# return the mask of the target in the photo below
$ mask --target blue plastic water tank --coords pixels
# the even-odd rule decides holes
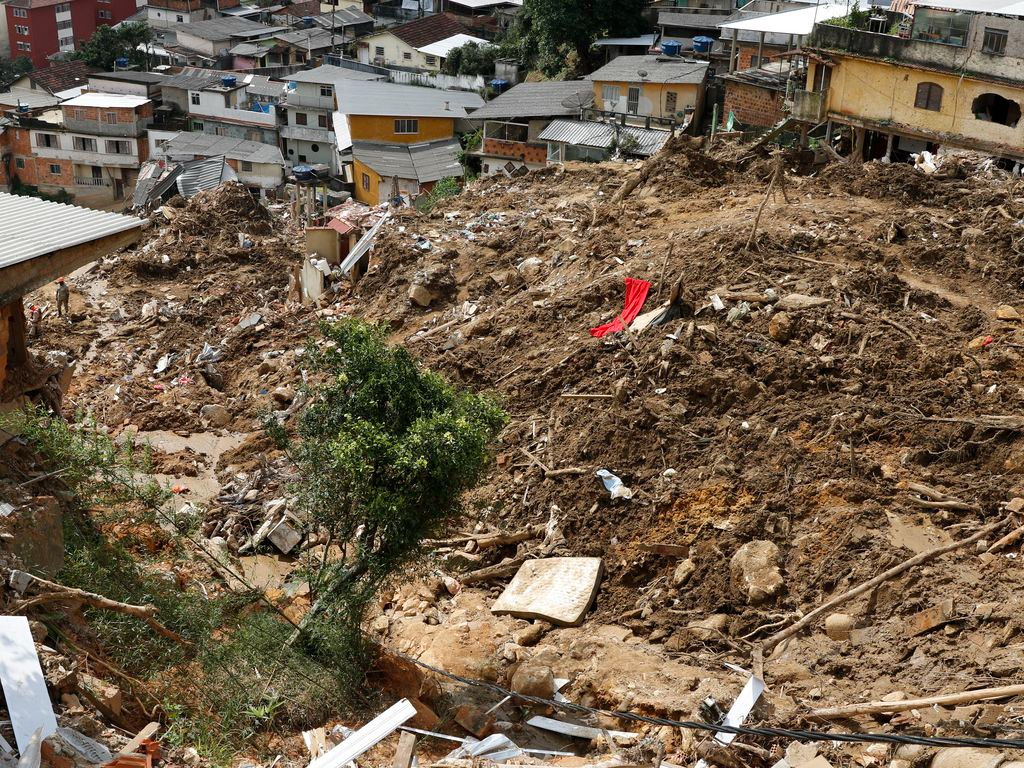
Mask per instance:
[[[237,83],[237,78],[234,76],[224,76],[221,78],[221,82],[224,87],[231,88],[235,87]]]
[[[693,39],[693,51],[699,53],[706,53],[710,51],[715,39],[704,36],[698,36]]]
[[[680,54],[682,46],[680,42],[673,40],[667,40],[662,43],[661,49],[663,54],[670,56],[677,56]]]
[[[302,25],[306,28],[311,28],[314,24],[314,17],[310,16],[302,16]]]
[[[125,68],[129,66],[129,59],[126,57],[117,57],[115,60],[115,66],[119,68]]]

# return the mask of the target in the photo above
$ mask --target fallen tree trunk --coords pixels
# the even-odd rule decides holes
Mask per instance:
[[[809,713],[808,717],[819,719],[843,718],[863,715],[895,713],[925,707],[948,705],[956,705],[988,700],[1005,698],[1024,695],[1024,684],[978,689],[965,692],[891,702],[879,701],[817,709]]]
[[[822,604],[788,627],[769,637],[762,645],[763,651],[770,651],[777,645],[800,631],[822,615],[858,596],[920,564],[944,554],[969,545],[981,540],[1007,523],[1012,517],[1007,515],[996,522],[982,528],[970,537],[919,554],[899,564]]]

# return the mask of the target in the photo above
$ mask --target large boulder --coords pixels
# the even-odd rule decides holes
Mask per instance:
[[[732,584],[733,588],[751,604],[762,603],[777,594],[783,586],[783,580],[778,566],[779,552],[778,548],[774,543],[764,540],[756,540],[744,544],[733,556],[730,564]]]

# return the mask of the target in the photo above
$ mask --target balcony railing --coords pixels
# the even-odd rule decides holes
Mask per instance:
[[[110,180],[105,178],[85,177],[75,176],[74,178],[76,186],[92,186],[97,187],[106,186],[110,186],[111,184]]]
[[[824,118],[826,110],[827,98],[827,90],[818,92],[803,90],[795,90],[791,116],[798,120],[806,122],[820,123]]]

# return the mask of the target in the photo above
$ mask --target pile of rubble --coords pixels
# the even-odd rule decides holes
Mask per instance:
[[[262,431],[263,417],[288,425],[304,404],[303,346],[319,319],[349,313],[384,322],[424,364],[469,388],[498,392],[510,416],[492,472],[467,500],[467,513],[411,578],[381,598],[368,630],[387,651],[379,671],[414,706],[419,730],[458,731],[459,753],[437,752],[438,734],[420,741],[421,759],[574,765],[598,763],[827,766],[996,765],[1008,755],[875,744],[799,744],[791,739],[714,734],[557,709],[562,702],[665,718],[889,734],[1016,736],[1021,628],[1016,613],[1024,462],[1023,419],[1024,277],[1019,256],[1024,208],[1013,180],[993,169],[924,173],[907,165],[835,165],[803,175],[784,162],[710,158],[680,140],[639,168],[567,164],[514,179],[486,178],[425,214],[397,211],[380,227],[367,274],[348,292],[308,308],[289,300],[289,276],[302,258],[298,230],[283,216],[253,209],[231,185],[158,212],[146,243],[71,279],[77,291],[68,330],[45,340],[80,361],[65,407],[91,412],[113,435],[152,443],[157,477],[177,489],[177,508],[232,568],[195,568],[196,575],[229,590],[239,569],[297,618],[308,604],[308,590],[283,589],[306,550],[322,543],[290,498],[291,467]],[[317,768],[335,768],[359,757],[357,736],[320,729],[305,738]],[[532,706],[419,669],[404,656],[451,673],[552,702]],[[398,755],[411,760],[413,747],[403,735]]]

